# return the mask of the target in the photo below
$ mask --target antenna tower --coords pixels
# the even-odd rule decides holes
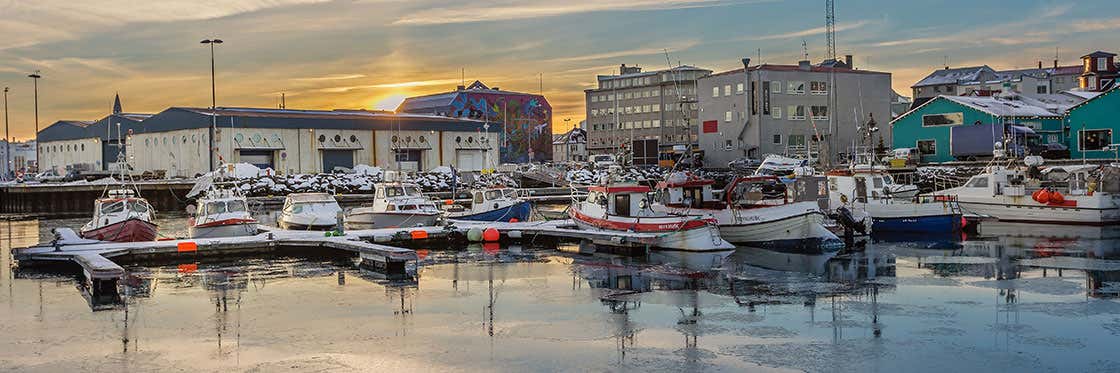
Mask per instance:
[[[835,22],[834,0],[826,0],[826,26],[827,48],[827,58],[834,60],[836,60]]]

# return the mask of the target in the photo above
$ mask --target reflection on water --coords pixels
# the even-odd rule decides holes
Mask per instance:
[[[103,305],[79,296],[80,279],[73,266],[13,269],[9,248],[35,244],[55,226],[80,226],[81,220],[0,221],[0,334],[0,369],[26,371],[111,370],[176,370],[341,371],[395,369],[457,371],[500,370],[723,370],[886,371],[1003,370],[1119,371],[1120,359],[1110,352],[1120,332],[1120,249],[1114,227],[1083,229],[986,223],[978,236],[963,239],[906,241],[876,239],[862,251],[812,254],[743,248],[723,253],[652,252],[647,258],[612,255],[590,245],[544,247],[531,243],[419,248],[421,260],[414,279],[390,280],[360,269],[349,255],[299,252],[221,261],[125,264],[128,275],[121,283],[122,303]],[[166,229],[185,229],[175,218],[160,223]]]

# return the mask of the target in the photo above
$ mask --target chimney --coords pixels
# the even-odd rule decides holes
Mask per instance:
[[[1053,65],[1056,70],[1058,67],[1058,63],[1060,62],[1056,59],[1053,60]]]
[[[457,91],[461,91],[465,90],[465,86],[463,85],[459,85],[456,87]]]
[[[495,91],[500,91],[500,87],[495,87],[497,86],[490,88]]]
[[[1042,61],[1040,61],[1042,60],[1038,61],[1038,69],[1042,69]]]
[[[811,65],[810,61],[806,60],[802,60],[800,61],[799,62],[799,69],[805,71],[810,71],[811,69]]]
[[[845,63],[850,69],[854,69],[853,61],[853,57],[851,54],[847,54],[846,56],[845,54]]]

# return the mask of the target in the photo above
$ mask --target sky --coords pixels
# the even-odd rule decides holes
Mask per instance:
[[[720,71],[741,67],[741,57],[772,64],[796,64],[803,56],[802,41],[812,61],[819,62],[825,58],[824,0],[777,0],[483,0],[461,1],[411,0],[0,0],[0,86],[8,86],[11,135],[19,140],[34,135],[32,80],[26,75],[39,70],[39,128],[60,120],[97,120],[110,113],[114,93],[120,94],[125,111],[154,113],[171,106],[210,106],[209,50],[198,41],[215,37],[226,41],[216,48],[218,106],[276,107],[283,92],[288,108],[312,109],[355,108],[391,108],[404,97],[453,90],[464,77],[508,90],[543,93],[554,108],[554,133],[584,119],[584,90],[595,86],[595,75],[616,73],[619,63],[661,70],[671,63],[692,65]],[[837,53],[854,55],[856,68],[892,72],[895,91],[909,96],[909,86],[933,70],[946,66],[988,65],[997,68],[1025,68],[1052,61],[1056,53],[1062,65],[1077,64],[1079,56],[1097,50],[1117,52],[1120,17],[1112,0],[1062,1],[883,1],[837,0]]]

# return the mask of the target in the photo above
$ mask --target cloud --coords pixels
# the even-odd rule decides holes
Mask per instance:
[[[771,40],[797,38],[819,35],[825,34],[826,30],[823,26],[793,32],[778,34],[767,35],[758,37],[751,37],[745,39],[747,40]],[[860,28],[872,23],[869,21],[863,20],[857,22],[837,25],[834,31],[839,32]]]
[[[404,82],[388,83],[331,87],[323,88],[315,90],[316,92],[329,93],[342,93],[359,90],[394,88],[403,88],[418,87],[440,85],[446,85],[460,83],[460,79],[439,79],[435,80],[409,81]]]
[[[326,81],[345,80],[361,78],[367,76],[363,74],[336,74],[327,76],[315,77],[294,78],[291,80],[302,81]]]
[[[697,40],[692,40],[680,41],[664,47],[648,47],[617,51],[558,58],[549,60],[549,62],[577,62],[598,60],[632,56],[639,56],[661,54],[667,49],[671,52],[677,52],[686,50],[700,44]]]
[[[1120,17],[1119,18],[1088,20],[1081,20],[1073,22],[1071,26],[1074,31],[1081,32],[1107,31],[1120,29]]]
[[[1074,8],[1074,4],[1069,3],[1065,3],[1054,6],[1048,7],[1041,15],[1041,17],[1046,18],[1050,18],[1059,17],[1067,14]]]
[[[393,22],[394,25],[432,25],[515,20],[557,16],[582,13],[612,11],[635,10],[660,10],[723,6],[735,3],[743,3],[747,1],[715,0],[618,0],[613,1],[591,0],[570,0],[566,1],[544,0],[534,0],[518,3],[501,1],[481,2],[467,2],[467,6],[427,9],[405,16]]]

